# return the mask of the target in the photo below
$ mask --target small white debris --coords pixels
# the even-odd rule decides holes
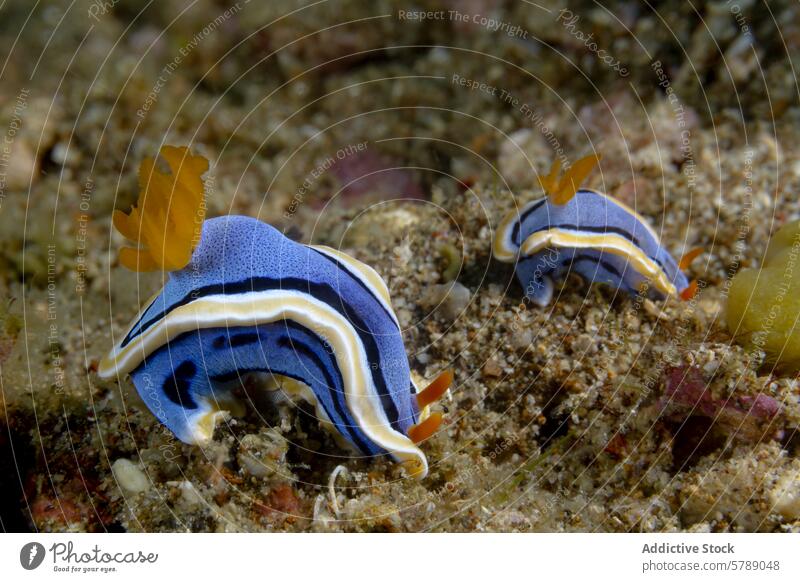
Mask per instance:
[[[532,332],[527,329],[520,329],[510,335],[510,342],[513,348],[518,350],[527,349],[532,343],[534,338]]]
[[[200,493],[190,481],[183,481],[178,485],[181,492],[181,496],[186,505],[190,507],[198,505],[204,502],[202,495]]]
[[[458,282],[454,282],[448,284],[434,285],[429,288],[420,299],[420,303],[423,307],[430,308],[435,308],[436,312],[441,314],[445,319],[454,320],[464,311],[469,303],[471,295],[469,290],[465,286]]]
[[[789,470],[780,477],[770,495],[775,510],[782,515],[788,520],[793,521],[800,518],[800,470]]]
[[[335,516],[339,518],[341,514],[338,503],[335,485],[337,477],[341,474],[346,471],[346,467],[343,465],[338,465],[332,472],[329,478],[328,487],[330,506]]]
[[[78,151],[74,145],[70,146],[69,142],[59,142],[51,149],[50,157],[53,162],[61,166],[75,166],[79,160],[79,155]]]
[[[119,486],[128,494],[137,494],[149,490],[151,486],[150,480],[138,464],[124,458],[115,461],[112,466],[112,472]]]

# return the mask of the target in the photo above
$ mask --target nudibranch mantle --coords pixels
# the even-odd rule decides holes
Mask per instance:
[[[504,262],[516,263],[516,273],[528,298],[538,305],[545,306],[552,300],[554,278],[572,269],[590,282],[604,283],[632,294],[638,293],[643,283],[649,282],[648,295],[660,298],[673,295],[685,296],[692,291],[689,282],[670,253],[662,246],[656,233],[639,214],[622,203],[600,192],[589,189],[575,189],[572,194],[558,199],[551,195],[533,201],[508,215],[499,225],[493,245],[494,258]]]
[[[230,405],[229,382],[250,371],[268,372],[291,383],[293,390],[302,389],[305,398],[316,405],[318,417],[364,455],[389,454],[407,466],[412,475],[422,478],[427,472],[426,456],[408,435],[411,428],[427,438],[440,419],[426,418],[427,406],[420,407],[410,372],[400,329],[384,282],[373,269],[337,250],[296,243],[262,221],[242,216],[225,216],[204,221],[200,241],[187,266],[170,274],[164,287],[145,307],[99,367],[100,377],[111,378],[131,372],[136,388],[148,407],[179,439],[190,444],[209,441],[218,415]]]

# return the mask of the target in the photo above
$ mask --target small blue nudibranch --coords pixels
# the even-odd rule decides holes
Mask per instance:
[[[312,403],[320,420],[364,455],[390,454],[419,478],[427,473],[427,458],[417,445],[437,429],[442,415],[428,412],[429,404],[443,394],[453,377],[448,371],[420,393],[412,382],[399,324],[391,305],[387,286],[375,270],[343,253],[330,248],[296,243],[262,221],[240,216],[225,216],[204,221],[199,243],[186,267],[171,273],[163,288],[146,306],[100,366],[99,374],[107,379],[130,373],[137,389],[147,406],[182,442],[203,443],[211,438],[218,415],[231,406],[231,384],[244,373],[258,371],[272,374],[283,389]]]
[[[682,271],[698,252],[689,252],[679,265],[661,244],[656,233],[641,216],[621,202],[595,190],[579,189],[579,185],[600,159],[596,155],[578,160],[559,182],[560,162],[554,163],[550,175],[538,178],[547,195],[509,214],[500,224],[493,245],[494,258],[504,262],[516,262],[516,274],[530,300],[543,307],[551,301],[553,293],[553,279],[570,270],[574,271],[590,282],[604,283],[635,295],[647,282],[649,295],[658,298],[676,295],[688,300],[696,291],[696,282],[689,283]]]

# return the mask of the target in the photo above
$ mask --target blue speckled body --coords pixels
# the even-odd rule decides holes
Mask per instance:
[[[327,311],[343,316],[356,332],[369,365],[358,367],[373,384],[391,429],[403,435],[418,417],[402,335],[393,314],[353,269],[313,247],[294,242],[269,225],[248,217],[230,216],[207,220],[203,225],[202,238],[187,267],[171,274],[162,291],[143,312],[116,349],[122,350],[140,340],[147,331],[181,307],[209,297],[228,299],[254,296],[273,291],[283,291],[321,303]],[[329,339],[311,327],[288,318],[256,325],[241,325],[240,321],[208,328],[201,324],[150,351],[131,373],[138,391],[152,412],[181,439],[190,443],[195,416],[203,412],[197,402],[224,400],[228,382],[242,372],[262,371],[295,379],[310,387],[335,429],[364,455],[387,452],[368,437],[348,407],[342,375]]]

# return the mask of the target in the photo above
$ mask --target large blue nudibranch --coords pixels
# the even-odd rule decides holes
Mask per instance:
[[[417,445],[436,430],[442,415],[428,413],[429,405],[445,391],[452,376],[447,372],[419,394],[412,381],[401,333],[384,281],[372,268],[335,249],[296,243],[262,221],[242,216],[226,216],[203,221],[200,239],[185,267],[171,273],[162,290],[147,305],[99,367],[100,376],[110,378],[130,373],[139,394],[155,416],[185,443],[205,443],[211,438],[218,415],[231,407],[231,386],[246,372],[266,372],[276,379],[275,385],[314,404],[319,420],[364,455],[390,454],[420,478],[427,473],[427,458]]]

